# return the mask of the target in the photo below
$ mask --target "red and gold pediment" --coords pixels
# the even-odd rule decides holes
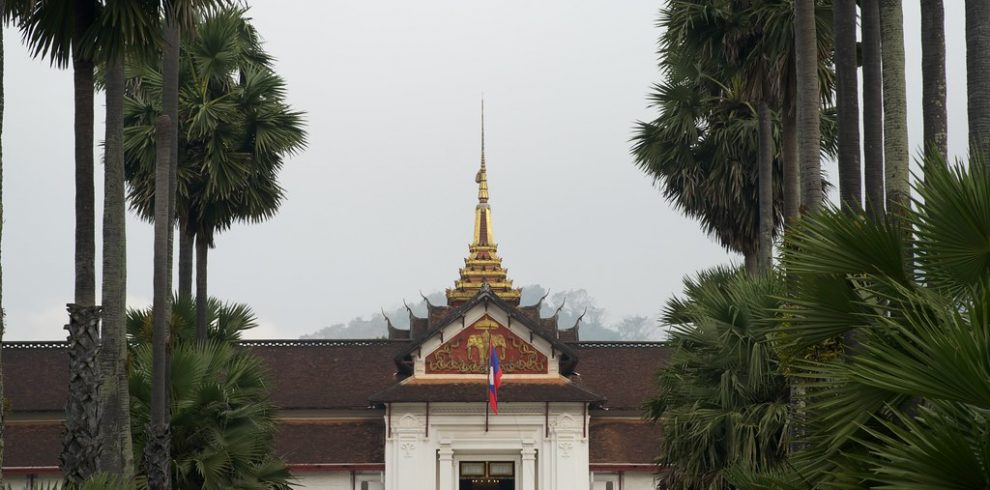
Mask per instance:
[[[547,356],[504,326],[497,322],[486,314],[480,319],[459,332],[452,338],[442,344],[425,358],[426,374],[486,374],[488,369],[488,351],[490,345],[495,347],[503,372],[507,374],[548,374]]]

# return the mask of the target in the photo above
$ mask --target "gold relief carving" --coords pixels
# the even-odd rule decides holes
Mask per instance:
[[[486,374],[488,369],[488,352],[489,346],[495,347],[503,372],[509,374],[544,374],[548,372],[546,356],[503,326],[486,316],[442,345],[426,357],[426,372],[432,374]]]

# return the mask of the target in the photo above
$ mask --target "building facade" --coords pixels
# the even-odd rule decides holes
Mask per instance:
[[[654,392],[654,374],[668,354],[661,344],[644,342],[581,342],[579,324],[559,327],[556,315],[540,317],[540,304],[520,305],[520,291],[514,287],[502,263],[494,237],[482,133],[482,150],[473,238],[465,263],[444,305],[429,304],[425,318],[410,313],[409,329],[394,328],[389,320],[387,340],[293,340],[245,341],[240,344],[262,358],[270,367],[273,400],[279,409],[278,453],[287,461],[301,488],[353,490],[643,490],[655,488],[655,457],[659,436],[654,426],[642,420],[641,403]],[[3,363],[9,406],[4,474],[16,489],[59,477],[58,464],[68,374],[65,345],[59,342],[5,343]],[[504,372],[496,409],[488,404],[489,355],[493,349]]]

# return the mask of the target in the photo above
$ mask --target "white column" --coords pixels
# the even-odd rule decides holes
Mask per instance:
[[[520,474],[521,480],[521,490],[536,490],[536,480],[535,469],[536,451],[532,446],[526,447],[521,451],[521,470]]]
[[[439,468],[439,480],[438,490],[456,490],[454,479],[453,450],[448,447],[442,447],[438,450]]]

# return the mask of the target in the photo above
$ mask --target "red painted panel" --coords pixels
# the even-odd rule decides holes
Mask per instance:
[[[490,317],[486,315],[464,329],[426,357],[426,373],[431,374],[486,374],[488,369],[488,346],[493,344],[498,354],[503,372],[509,374],[548,374],[548,364],[547,357],[530,344]]]

